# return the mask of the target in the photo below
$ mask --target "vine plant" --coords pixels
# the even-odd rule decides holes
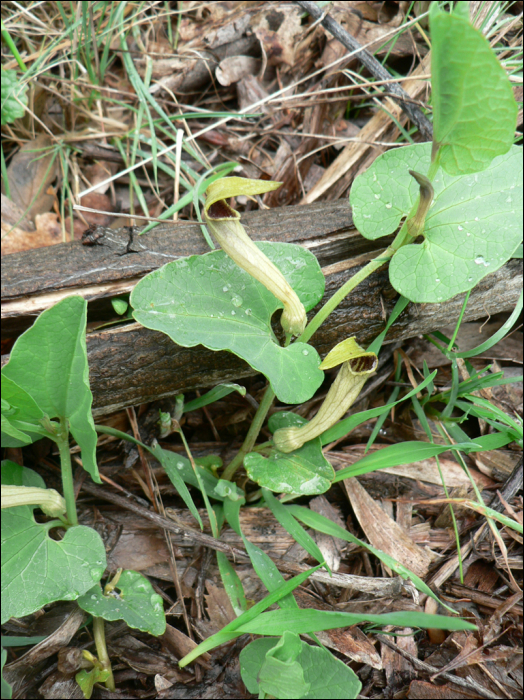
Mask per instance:
[[[423,425],[427,426],[425,411],[433,399],[433,375],[425,368],[425,381],[399,400],[395,392],[388,405],[343,418],[377,367],[377,357],[388,328],[409,302],[438,303],[470,290],[486,275],[498,269],[516,252],[522,229],[522,150],[513,144],[517,109],[510,83],[484,37],[471,26],[461,10],[448,15],[431,4],[433,141],[389,150],[354,182],[350,196],[354,221],[361,234],[372,240],[398,231],[391,246],[353,276],[307,321],[307,314],[323,299],[325,279],[314,256],[299,245],[251,242],[228,198],[263,193],[280,184],[226,177],[209,185],[203,219],[223,250],[176,260],[148,275],[137,284],[130,297],[134,317],[141,325],[167,333],[178,345],[231,351],[267,377],[268,386],[241,449],[217,479],[204,462],[192,458],[178,422],[183,412],[203,406],[240,387],[224,385],[187,404],[177,401],[177,414],[161,418],[179,430],[188,451],[187,459],[164,450],[158,445],[142,446],[159,460],[201,528],[202,522],[185,483],[201,489],[215,538],[225,518],[239,535],[269,595],[249,609],[236,571],[224,555],[217,551],[219,570],[238,618],[179,661],[184,667],[203,652],[245,633],[271,636],[254,641],[241,652],[242,676],[250,692],[279,697],[356,697],[361,686],[354,672],[320,645],[310,647],[297,635],[364,622],[449,629],[474,629],[474,625],[457,617],[406,612],[383,615],[362,615],[299,609],[291,592],[325,562],[318,547],[301,524],[364,547],[425,594],[439,600],[433,591],[411,571],[320,515],[298,505],[285,505],[272,492],[284,494],[284,499],[326,492],[333,482],[368,471],[427,458],[451,448],[457,453],[491,449],[522,438],[522,425],[504,414],[496,415],[473,394],[477,387],[506,381],[500,376],[485,379],[478,373],[438,398],[449,412],[456,406],[493,424],[496,432],[471,441],[457,424],[448,429],[454,445],[426,442],[391,445],[336,473],[322,453],[322,446],[349,433],[356,425],[386,413],[400,401],[410,399]],[[119,572],[101,588],[106,559],[103,542],[94,529],[78,524],[68,437],[71,432],[81,449],[81,466],[100,484],[95,452],[97,431],[130,440],[128,435],[93,423],[85,341],[86,301],[72,296],[47,311],[15,342],[9,363],[2,369],[2,446],[23,446],[45,436],[56,442],[60,455],[63,496],[48,488],[36,472],[8,461],[2,464],[2,619],[29,614],[56,600],[74,600],[92,616],[97,657],[85,652],[77,679],[88,698],[96,681],[115,688],[104,638],[104,620],[125,619],[129,626],[158,635],[166,629],[161,601],[145,578],[134,571]],[[401,296],[382,334],[365,350],[352,337],[336,345],[322,362],[310,339],[333,310],[361,281],[387,263],[391,282]],[[261,488],[262,497],[277,519],[319,564],[286,582],[270,558],[244,537],[238,516],[246,494],[232,481],[240,465]],[[257,445],[257,439],[275,397],[289,405],[309,400],[324,380],[324,368],[342,366],[317,415],[309,422],[291,412],[276,412],[267,421],[273,439]],[[473,508],[518,530],[519,525],[484,506],[479,492]],[[278,309],[285,340],[280,345],[270,323]],[[32,511],[39,506],[51,520],[37,522]],[[456,365],[452,338],[445,351]],[[281,609],[266,612],[276,602]]]

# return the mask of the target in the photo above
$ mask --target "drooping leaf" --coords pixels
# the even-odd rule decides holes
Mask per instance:
[[[333,468],[323,454],[320,437],[306,442],[301,448],[289,453],[284,453],[272,448],[270,454],[267,458],[261,454],[254,452],[247,454],[244,460],[244,465],[250,478],[261,486],[275,492],[302,495],[315,495],[323,493],[329,489],[335,475]],[[268,423],[269,429],[273,432],[280,428],[304,425],[307,421],[301,417],[291,412],[280,412],[272,415]]]
[[[507,152],[513,143],[518,108],[508,77],[485,37],[469,23],[467,19],[453,14],[437,11],[438,3],[432,3],[434,9],[430,12],[432,95],[434,122],[434,139],[440,146],[440,165],[451,175],[474,173],[485,169],[494,158]]]
[[[87,304],[82,297],[72,296],[64,299],[41,314],[32,326],[19,337],[14,345],[8,362],[1,372],[30,395],[42,411],[52,418],[64,418],[68,420],[71,433],[81,449],[83,466],[95,482],[101,483],[95,456],[97,437],[91,412],[92,394],[89,385],[89,375],[85,337]]]
[[[482,278],[500,268],[511,256],[522,234],[522,151],[515,145],[507,154],[497,157],[486,170],[470,175],[452,176],[440,170],[433,182],[435,198],[426,218],[423,243],[405,245],[396,252],[390,263],[390,280],[395,289],[413,302],[426,303],[438,303],[473,288]],[[407,171],[427,172],[430,164],[431,144],[417,144],[390,151],[378,157],[370,168],[356,179],[351,191],[351,201],[355,225],[367,239],[376,239],[393,232],[412,207],[418,195],[418,185]]]
[[[123,619],[129,627],[158,636],[164,633],[166,624],[161,596],[156,593],[148,579],[137,571],[125,570],[121,574],[114,590],[105,595],[98,583],[77,600],[78,605],[84,610],[95,616],[111,621]]]
[[[284,306],[267,289],[239,267],[221,251],[213,251],[204,255],[178,259],[149,274],[138,283],[131,295],[134,319],[146,327],[164,332],[181,346],[190,347],[201,344],[212,350],[228,350],[247,361],[253,368],[265,374],[278,398],[284,403],[300,403],[310,398],[323,380],[323,372],[318,368],[320,361],[315,348],[303,343],[295,343],[287,347],[280,347],[271,327],[271,318],[274,312]],[[281,271],[294,289],[307,310],[312,309],[322,297],[324,289],[324,277],[316,259],[310,252],[291,243],[256,243]]]
[[[35,522],[33,512],[35,506],[19,506],[2,510],[1,536],[2,544],[2,624],[11,617],[21,617],[34,612],[46,604],[59,600],[75,600],[99,581],[106,567],[106,555],[103,541],[94,529],[84,526],[69,527],[61,541],[49,538],[49,524]],[[2,467],[2,484],[11,485],[46,487],[43,479],[34,471],[10,462],[3,462]]]

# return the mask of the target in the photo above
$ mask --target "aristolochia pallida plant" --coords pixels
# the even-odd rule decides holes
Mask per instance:
[[[316,417],[307,425],[297,425],[297,415],[282,414],[268,423],[276,431],[272,443],[254,448],[255,442],[274,397],[286,403],[300,403],[311,397],[322,382],[325,365],[307,342],[342,299],[370,274],[389,261],[390,283],[407,301],[437,304],[472,288],[485,276],[509,260],[520,241],[522,216],[522,175],[521,148],[512,145],[517,111],[510,83],[483,36],[461,16],[440,12],[434,3],[431,12],[434,141],[393,149],[378,157],[370,168],[355,180],[350,195],[354,221],[361,234],[373,240],[399,230],[391,246],[352,277],[327,301],[305,328],[305,314],[321,300],[325,282],[315,257],[300,246],[281,243],[253,243],[241,223],[240,216],[226,200],[232,196],[260,194],[277,188],[277,183],[230,177],[210,184],[203,218],[223,250],[179,259],[148,275],[134,288],[131,298],[135,319],[144,325],[166,333],[181,346],[203,345],[214,350],[230,350],[267,376],[270,384],[241,449],[221,475],[230,480],[241,463],[259,485],[290,494],[320,493],[330,487],[329,469],[318,450],[306,459],[298,452],[333,426],[352,405],[377,363],[351,338],[351,355],[338,361],[343,366]],[[281,324],[286,336],[282,346],[271,329],[272,313],[282,307]]]
[[[380,414],[384,407],[341,420],[375,370],[385,331],[365,351],[353,337],[342,342],[321,362],[309,339],[341,301],[365,278],[388,262],[391,284],[401,295],[386,329],[409,302],[438,303],[470,290],[486,275],[502,266],[512,255],[520,242],[522,218],[522,153],[513,143],[517,109],[510,83],[484,37],[460,14],[444,14],[431,4],[433,142],[395,148],[380,156],[353,184],[350,196],[354,221],[361,234],[372,240],[398,231],[390,246],[337,290],[302,330],[304,315],[322,299],[325,281],[314,256],[302,247],[283,243],[251,242],[229,197],[259,194],[278,187],[278,183],[225,178],[208,187],[203,219],[223,250],[177,260],[146,276],[130,295],[136,321],[167,334],[178,344],[187,347],[201,344],[210,349],[231,351],[267,377],[269,384],[241,448],[222,473],[222,480],[231,480],[240,465],[262,489],[263,498],[276,517],[312,556],[322,563],[322,556],[297,520],[328,534],[348,540],[349,534],[306,509],[282,504],[271,491],[293,496],[324,493],[333,482],[345,477],[346,469],[336,475],[322,452],[323,445],[346,434],[357,424]],[[281,610],[256,616],[261,610],[250,609],[179,662],[184,666],[200,654],[242,633],[285,634],[277,646],[270,640],[257,640],[243,652],[242,675],[250,691],[289,697],[281,686],[285,677],[295,692],[315,693],[320,680],[303,670],[312,664],[294,633],[327,628],[330,623],[304,619],[309,613],[293,608],[293,598],[278,599]],[[342,365],[321,407],[310,423],[292,412],[275,412],[267,422],[274,439],[257,445],[256,440],[275,397],[286,404],[301,403],[311,397],[323,381],[323,369]],[[243,539],[256,570],[271,593],[261,604],[265,607],[289,592],[280,576],[278,582],[264,555],[243,537],[237,514],[243,500],[232,492],[223,502],[224,516]],[[354,473],[437,455],[448,446],[427,443],[404,443],[363,458],[361,471],[353,464]],[[435,595],[423,582],[390,557],[387,564],[430,596]],[[272,315],[280,308],[284,340],[280,344],[271,327]],[[456,450],[485,450],[482,445],[457,440]],[[415,392],[433,383],[430,372]],[[268,620],[267,626],[249,622],[251,618]],[[385,554],[371,549],[385,563]]]

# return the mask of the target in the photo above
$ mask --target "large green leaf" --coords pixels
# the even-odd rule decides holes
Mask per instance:
[[[396,252],[390,264],[390,280],[395,289],[413,302],[426,303],[438,303],[473,288],[484,276],[499,269],[512,255],[522,235],[522,149],[514,145],[507,154],[495,158],[486,170],[470,175],[452,176],[440,170],[432,184],[435,192],[434,202],[426,218],[423,243],[405,245]],[[365,238],[376,239],[393,232],[412,207],[419,193],[419,187],[408,171],[427,172],[430,164],[431,144],[425,143],[392,150],[378,157],[368,170],[356,179],[351,191],[351,201],[355,224]]]
[[[202,255],[178,259],[149,274],[136,285],[130,298],[135,319],[145,327],[165,332],[178,345],[189,347],[201,344],[212,350],[228,350],[247,361],[254,369],[266,375],[277,397],[284,403],[301,403],[312,396],[323,380],[323,372],[318,368],[320,361],[315,348],[303,343],[295,343],[287,347],[280,347],[271,327],[271,318],[274,312],[284,306],[265,287],[240,268],[223,251],[215,251]],[[257,244],[266,255],[282,272],[296,292],[307,311],[313,308],[322,298],[325,281],[317,260],[309,251],[293,244],[264,242]]]
[[[83,466],[97,483],[101,483],[96,462],[96,447],[97,437],[91,412],[92,396],[90,389],[85,336],[87,303],[82,297],[72,296],[66,298],[41,314],[32,326],[18,338],[13,347],[9,361],[2,370],[3,374],[28,393],[40,408],[51,418],[64,418],[68,420],[71,432],[81,449]]]
[[[329,489],[335,476],[333,468],[323,454],[320,436],[307,442],[299,449],[289,453],[284,453],[272,448],[268,457],[255,452],[248,453],[244,459],[244,465],[250,478],[261,486],[275,492],[299,495],[314,495],[323,493]],[[305,419],[291,412],[279,412],[270,417],[268,424],[269,429],[273,432],[280,428],[301,426],[307,423]]]
[[[1,522],[2,561],[1,565],[2,581],[2,624],[11,617],[20,617],[32,613],[46,604],[59,600],[74,600],[91,588],[101,578],[106,566],[106,557],[104,545],[98,533],[90,527],[78,526],[69,528],[60,541],[49,538],[49,524],[36,522],[33,515],[34,506],[18,506],[2,509]],[[45,489],[44,480],[35,472],[11,462],[2,462],[2,485],[36,486]]]
[[[124,620],[128,626],[158,636],[165,632],[166,624],[161,595],[156,594],[148,579],[137,571],[126,570],[121,573],[115,588],[106,595],[98,584],[93,587],[77,600],[78,605],[84,610],[95,616],[109,621]]]
[[[487,167],[493,158],[507,152],[513,143],[518,108],[508,78],[486,39],[464,18],[436,10],[439,3],[431,3],[434,9],[430,12],[432,95],[434,122],[434,139],[440,146],[440,164],[451,175],[478,172]]]

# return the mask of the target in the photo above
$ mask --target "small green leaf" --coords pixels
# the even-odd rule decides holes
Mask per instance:
[[[98,533],[90,527],[80,526],[70,527],[60,541],[49,538],[49,524],[35,522],[33,514],[34,506],[19,506],[2,510],[1,522],[2,560],[2,624],[11,617],[21,617],[37,611],[44,605],[59,600],[75,600],[100,580],[106,566],[106,557],[104,545]],[[1,476],[3,485],[20,485],[46,488],[43,479],[35,472],[11,462],[3,462]]]
[[[185,457],[179,454],[163,449],[157,444],[149,450],[162,465],[171,481],[177,490],[196,519],[201,523],[200,517],[196,508],[190,496],[189,492],[186,494],[183,488],[181,488],[179,479],[188,484],[200,488],[197,477],[189,460]],[[208,496],[212,497],[218,500],[223,500],[225,497],[220,495],[215,492],[215,488],[218,484],[219,480],[205,468],[199,464],[197,459],[196,465],[201,480]]]
[[[201,344],[212,350],[228,350],[247,361],[254,369],[265,374],[277,396],[283,403],[300,403],[310,398],[323,381],[323,373],[318,367],[321,362],[315,349],[305,343],[295,343],[287,347],[280,347],[271,327],[271,318],[274,312],[284,306],[266,288],[238,266],[222,251],[213,251],[204,255],[181,258],[149,274],[138,283],[131,295],[134,319],[146,327],[165,332],[174,342],[186,348]],[[256,243],[265,254],[282,272],[308,311],[322,299],[325,281],[317,260],[309,251],[291,243]]]
[[[75,679],[87,700],[91,698],[94,686],[97,683],[104,683],[109,677],[110,673],[110,669],[103,669],[99,666],[95,666],[90,670],[82,669],[75,675]]]
[[[40,419],[44,417],[44,413],[28,393],[5,375],[2,369],[1,381],[2,403],[2,447],[15,447],[29,444],[43,436],[24,432],[31,430],[31,426],[37,429],[41,429]]]
[[[27,90],[27,84],[19,81],[14,70],[1,70],[1,125],[14,122],[18,118],[23,117],[25,112],[24,106],[28,105]]]
[[[108,595],[104,594],[98,584],[93,587],[76,600],[78,605],[84,610],[92,615],[109,621],[124,620],[129,627],[158,636],[165,632],[166,624],[161,595],[156,594],[148,579],[137,571],[125,570],[120,576],[115,588]]]
[[[51,418],[60,417],[68,420],[71,433],[81,449],[83,466],[97,484],[101,482],[96,461],[96,447],[97,437],[91,412],[92,394],[89,385],[89,374],[85,339],[87,303],[82,297],[72,296],[66,298],[41,314],[32,326],[19,337],[13,347],[9,361],[2,370],[5,375],[30,395],[43,412]]]
[[[273,491],[298,495],[315,495],[323,493],[329,489],[335,474],[332,466],[323,455],[320,438],[316,438],[307,442],[299,449],[286,454],[272,448],[269,458],[255,452],[247,454],[244,460],[244,465],[250,478],[261,486]],[[301,417],[291,412],[280,412],[272,415],[268,424],[271,433],[280,428],[305,425],[307,421]]]
[[[434,11],[430,12],[432,94],[434,121],[434,140],[439,145],[440,165],[451,175],[473,173],[484,170],[495,157],[507,153],[513,143],[518,109],[508,77],[485,37],[470,24],[468,20],[455,14]]]
[[[119,315],[124,315],[127,311],[129,305],[127,300],[119,297],[111,299],[111,303],[115,312]]]
[[[412,301],[420,303],[438,303],[471,289],[486,275],[497,270],[510,258],[522,235],[522,150],[515,145],[507,154],[497,157],[486,170],[472,175],[451,176],[440,170],[433,182],[435,200],[426,217],[423,243],[405,245],[396,252],[390,264],[390,280],[396,290]],[[393,232],[412,207],[418,195],[418,185],[410,175],[409,169],[424,173],[430,166],[431,144],[416,144],[411,146],[389,151],[376,159],[372,166],[355,180],[351,193],[354,221],[360,232],[368,239],[376,239]]]

